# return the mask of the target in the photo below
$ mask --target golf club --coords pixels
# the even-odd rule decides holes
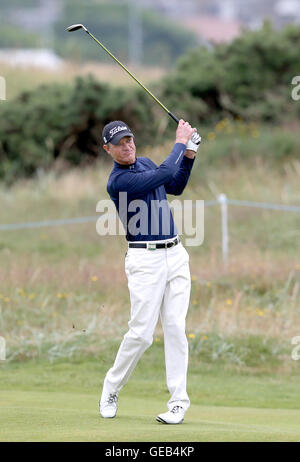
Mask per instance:
[[[179,119],[162,104],[144,85],[125,67],[110,51],[91,34],[84,25],[80,24],[75,24],[68,27],[67,27],[66,31],[71,32],[81,29],[82,29],[94,39],[104,50],[112,58],[133,78],[153,99],[158,103],[163,110],[167,112],[170,117],[178,124],[179,123]]]

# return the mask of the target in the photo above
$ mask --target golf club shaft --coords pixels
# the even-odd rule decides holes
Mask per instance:
[[[155,97],[152,92],[145,87],[125,66],[106,48],[103,44],[86,29],[86,32],[103,48],[105,52],[119,64],[144,90],[157,102],[164,111],[168,113],[168,114],[177,124],[179,123],[179,119],[173,114]]]

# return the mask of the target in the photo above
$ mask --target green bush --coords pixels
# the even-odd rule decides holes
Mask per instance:
[[[196,114],[195,123],[207,120],[214,121],[217,113],[219,118],[227,116],[235,117],[240,116],[247,120],[278,122],[285,117],[292,119],[299,116],[299,109],[291,97],[291,82],[293,77],[299,73],[300,26],[288,26],[279,31],[273,29],[270,24],[266,22],[260,31],[246,31],[239,37],[229,44],[223,44],[209,50],[201,47],[191,51],[178,60],[176,70],[164,79],[162,91],[162,96],[173,101],[175,94],[178,101],[178,111],[186,112],[186,101],[181,98],[181,94],[188,94],[194,101],[195,106],[200,101],[206,105]]]
[[[150,88],[177,117],[187,119],[195,126],[199,127],[204,140],[202,149],[209,153],[205,157],[206,165],[224,161],[234,163],[254,156],[268,159],[272,162],[299,156],[299,144],[297,134],[287,130],[268,131],[269,123],[296,122],[300,115],[299,104],[291,99],[291,85],[292,77],[299,74],[297,67],[297,51],[300,41],[300,27],[289,26],[280,31],[275,31],[267,23],[260,31],[246,32],[230,44],[222,45],[210,50],[200,48],[189,53],[178,62],[177,69]],[[140,87],[114,88],[89,77],[76,79],[73,85],[55,85],[41,86],[36,91],[22,93],[15,101],[6,102],[0,106],[0,177],[9,182],[22,175],[31,175],[39,168],[50,168],[56,158],[75,165],[91,161],[99,155],[102,127],[113,119],[125,120],[132,128],[140,145],[156,144],[169,135],[173,137],[175,125]],[[205,133],[213,124],[217,124],[215,133]],[[170,124],[164,125],[163,116]]]
[[[144,92],[120,88],[113,88],[106,84],[100,83],[90,76],[85,78],[77,78],[74,85],[60,85],[56,84],[40,86],[36,91],[22,93],[15,101],[1,106],[0,115],[2,122],[0,128],[0,178],[4,179],[9,183],[18,177],[31,175],[39,168],[49,169],[57,157],[70,164],[78,165],[87,162],[99,156],[102,129],[105,124],[114,119],[125,119],[128,124],[133,127],[140,143],[145,143],[154,132],[154,126],[149,108],[148,96]],[[150,127],[145,131],[144,126]]]

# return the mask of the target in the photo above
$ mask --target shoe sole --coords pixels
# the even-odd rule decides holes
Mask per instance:
[[[182,423],[184,419],[181,420],[181,421],[174,423],[167,422],[163,420],[163,419],[158,416],[156,417],[156,421],[157,421],[164,424],[169,424],[173,425],[180,424]]]

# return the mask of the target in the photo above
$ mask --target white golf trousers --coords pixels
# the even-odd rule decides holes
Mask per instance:
[[[123,339],[118,351],[113,367],[107,372],[104,382],[102,397],[110,393],[119,392],[128,380],[138,361],[148,347],[152,344],[154,331],[160,314],[163,329],[167,386],[171,396],[168,402],[169,410],[175,405],[180,405],[186,410],[190,404],[186,389],[188,358],[188,344],[185,332],[185,321],[189,303],[191,283],[189,264],[189,255],[181,243],[180,243],[170,248],[150,250],[134,248],[129,248],[125,258],[125,267],[130,295],[131,307],[131,316],[128,324],[129,328]]]

